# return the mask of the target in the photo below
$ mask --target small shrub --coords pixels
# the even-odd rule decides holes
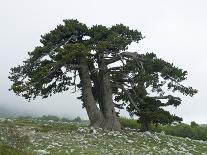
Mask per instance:
[[[76,125],[71,123],[71,124],[53,123],[55,124],[52,124],[48,125],[50,124],[44,125],[42,125],[36,128],[35,129],[36,132],[43,132],[58,131],[62,131],[60,132],[69,131],[76,131],[78,128]]]
[[[138,124],[137,120],[124,117],[120,117],[119,119],[122,126],[122,127],[127,128],[136,129],[140,128],[140,124]]]
[[[73,121],[73,122],[77,122],[81,123],[82,120],[81,119],[78,115]]]
[[[191,127],[195,127],[200,126],[194,121],[192,121],[190,125]]]
[[[199,125],[195,122],[191,122],[191,124],[190,125],[183,123],[174,124],[170,125],[152,125],[151,123],[150,128],[152,132],[155,132],[159,133],[163,131],[166,133],[166,134],[174,136],[182,137],[186,138],[186,137],[197,140],[202,140],[207,141],[207,126],[201,126]],[[140,129],[140,124],[134,119],[127,118],[123,117],[120,117],[120,122],[122,126],[126,128],[127,127],[133,129]]]

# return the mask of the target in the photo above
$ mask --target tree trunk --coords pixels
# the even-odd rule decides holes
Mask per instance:
[[[141,121],[140,124],[141,122],[141,126],[140,131],[142,132],[149,131],[149,123],[146,121]]]
[[[100,82],[101,86],[100,86],[102,105],[102,112],[105,119],[105,126],[107,129],[114,130],[121,130],[121,125],[117,117],[114,106],[112,96],[112,91],[110,79],[108,72],[107,74],[108,69],[104,62],[104,59],[102,59],[101,66],[100,75],[99,73]]]
[[[116,115],[112,99],[112,92],[110,82],[109,75],[104,72],[101,74],[100,79],[100,85],[99,88],[101,89],[96,91],[100,91],[101,99],[101,103],[100,103],[102,106],[101,110],[98,108],[92,92],[92,83],[91,78],[89,74],[89,69],[87,64],[82,59],[80,66],[79,74],[82,87],[82,93],[84,105],[86,109],[90,121],[90,125],[94,127],[98,127],[109,130],[121,130],[121,126]]]
[[[104,122],[104,118],[101,112],[97,106],[92,93],[92,87],[91,80],[89,74],[89,70],[87,64],[86,64],[83,59],[80,65],[80,67],[79,74],[82,87],[82,92],[83,102],[85,107],[90,121],[90,125],[93,126],[98,127]]]

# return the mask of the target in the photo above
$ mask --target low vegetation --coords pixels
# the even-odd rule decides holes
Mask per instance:
[[[120,121],[127,127],[122,131],[110,131],[97,128],[87,127],[85,122],[70,122],[43,120],[33,118],[27,119],[16,119],[1,119],[0,124],[0,155],[37,155],[49,154],[52,155],[69,155],[67,154],[75,155],[84,154],[88,155],[111,154],[123,155],[128,154],[176,154],[205,154],[207,151],[207,142],[200,140],[193,140],[189,138],[185,138],[166,135],[162,132],[159,133],[155,132],[138,132],[139,124],[134,120],[123,118]],[[130,129],[129,127],[133,128],[135,129]]]
[[[207,126],[201,126],[194,122],[190,122],[192,123],[190,125],[182,123],[175,124],[171,125],[151,125],[150,127],[152,132],[155,132],[159,133],[164,132],[168,135],[176,136],[186,138],[186,137],[197,140],[202,140],[207,141]],[[120,121],[122,125],[122,126],[127,127],[133,129],[140,129],[140,124],[136,121],[138,120],[132,119],[122,117],[121,116]]]

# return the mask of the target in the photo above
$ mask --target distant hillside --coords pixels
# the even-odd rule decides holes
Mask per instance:
[[[34,116],[36,115],[30,112],[27,112],[23,111],[10,108],[4,107],[1,106],[0,109],[0,117],[10,117],[14,118],[12,117],[27,116]]]

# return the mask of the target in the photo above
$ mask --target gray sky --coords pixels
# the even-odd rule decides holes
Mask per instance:
[[[207,31],[207,0],[112,0],[53,0],[0,0],[0,50],[1,55],[0,60],[0,106],[8,107],[27,112],[32,112],[42,114],[47,113],[59,115],[81,116],[83,118],[87,118],[85,110],[82,110],[80,102],[76,98],[77,95],[66,92],[44,100],[38,99],[29,103],[22,98],[16,96],[8,90],[10,83],[7,77],[10,68],[19,64],[27,57],[27,52],[32,51],[36,45],[40,45],[39,41],[40,35],[48,32],[54,28],[59,24],[61,24],[63,19],[77,19],[81,22],[85,23],[90,26],[96,24],[101,24],[109,26],[115,24],[122,23],[131,27],[129,28],[138,29],[146,38],[137,46],[133,46],[133,51],[136,49],[139,53],[154,52],[160,57],[188,71],[188,80],[184,83],[198,89],[199,93],[192,98],[183,96],[183,103],[177,109],[169,108],[171,112],[183,117],[185,122],[195,121],[199,123],[207,123],[207,115],[206,92],[207,66],[206,55],[207,45],[206,41]]]

